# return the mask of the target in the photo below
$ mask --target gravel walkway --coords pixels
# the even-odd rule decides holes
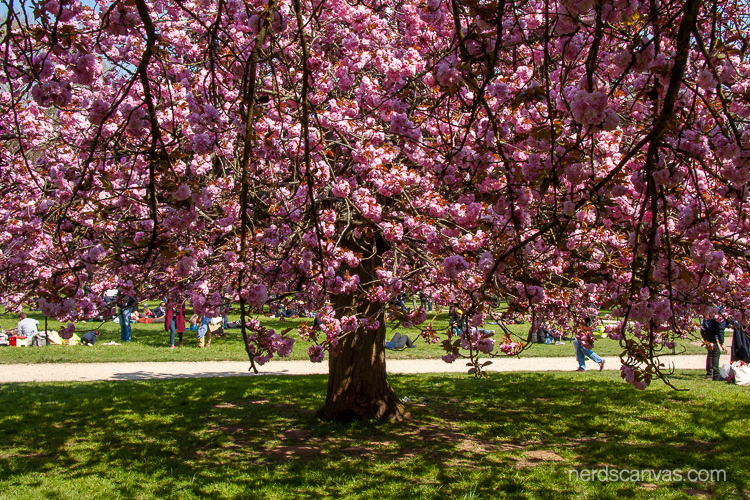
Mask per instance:
[[[133,363],[78,363],[12,364],[0,365],[0,383],[72,381],[123,380],[136,380],[211,377],[252,376],[248,362],[221,361],[217,362],[155,362]],[[493,360],[493,364],[487,367],[488,371],[504,372],[553,371],[574,371],[577,363],[573,357],[552,358],[503,358]],[[387,361],[388,373],[395,374],[437,373],[459,373],[468,370],[464,362],[458,361],[448,364],[438,359],[406,360],[401,359]],[[329,364],[304,361],[272,361],[259,368],[259,375],[304,375],[327,374]],[[676,369],[705,370],[705,356],[697,355],[666,356],[661,359],[669,365],[673,364]],[[615,357],[605,357],[605,370],[620,370],[620,359]],[[588,361],[590,372],[598,369],[595,363]],[[721,364],[729,362],[729,356],[722,356]]]

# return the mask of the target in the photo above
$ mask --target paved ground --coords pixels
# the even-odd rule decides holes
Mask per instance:
[[[159,362],[137,363],[110,363],[20,364],[0,365],[0,383],[68,381],[123,380],[242,376],[255,375],[249,370],[249,362]],[[493,364],[487,367],[488,371],[506,372],[511,371],[574,371],[576,367],[575,358],[503,358],[493,360]],[[388,373],[402,374],[425,373],[454,373],[467,371],[465,362],[457,361],[452,364],[445,363],[441,360],[391,360],[387,362]],[[298,375],[327,374],[328,364],[305,361],[272,361],[261,367],[259,375]],[[705,356],[698,355],[664,356],[663,362],[678,369],[705,369]],[[605,370],[620,370],[620,359],[615,357],[605,357]],[[588,361],[589,370],[595,371],[599,368],[595,363]],[[721,364],[729,363],[729,356],[722,356]]]

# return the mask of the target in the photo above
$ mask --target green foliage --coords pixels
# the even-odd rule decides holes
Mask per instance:
[[[750,477],[749,445],[750,401],[745,388],[703,381],[698,373],[682,372],[676,375],[692,391],[676,393],[661,385],[641,393],[620,381],[617,373],[498,374],[482,382],[446,375],[393,376],[389,379],[399,395],[408,397],[413,420],[405,423],[360,422],[348,426],[318,421],[313,411],[323,404],[325,377],[270,377],[50,384],[8,384],[0,387],[0,499],[69,499],[116,498],[160,499],[411,498],[543,499],[576,498],[689,498],[701,493],[719,498],[746,498]],[[725,469],[726,483],[655,482],[651,484],[569,481],[569,469],[608,467],[619,469]]]

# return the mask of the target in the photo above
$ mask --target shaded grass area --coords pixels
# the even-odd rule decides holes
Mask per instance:
[[[188,330],[184,335],[183,348],[169,350],[169,335],[162,324],[132,323],[132,342],[118,346],[102,345],[111,341],[120,342],[120,328],[118,324],[109,321],[102,324],[97,322],[78,323],[75,330],[80,334],[91,329],[99,329],[100,337],[94,347],[76,346],[48,346],[37,348],[0,348],[0,364],[17,363],[78,362],[140,362],[179,361],[247,361],[239,328],[226,330],[226,337],[214,338],[210,349],[198,349],[197,332]],[[295,318],[282,320],[261,315],[260,320],[266,326],[280,332],[287,328],[293,328],[289,334],[297,340],[290,359],[309,359],[305,351],[311,345],[297,336],[296,327],[303,322],[313,323],[311,318]],[[440,344],[427,344],[420,339],[414,348],[401,351],[386,351],[389,359],[414,359],[437,358],[445,354]],[[574,350],[571,342],[566,342],[565,346],[534,344],[521,355],[529,357],[574,357]],[[596,341],[594,350],[601,356],[617,356],[623,351],[618,342],[606,339]],[[439,314],[434,313],[429,316],[435,330],[439,331],[441,340],[447,338],[448,316],[447,310]],[[0,314],[0,328],[8,329],[16,327],[16,315]],[[688,354],[705,354],[705,348],[684,341],[676,352],[681,352],[684,346]],[[508,328],[525,339],[529,329],[529,324],[508,325]],[[402,333],[414,339],[419,336],[419,328],[397,328]],[[30,312],[29,316],[40,321],[40,329],[44,329],[44,317],[38,312]],[[54,320],[48,319],[49,330],[58,330],[65,326]],[[497,325],[488,324],[486,329],[501,331]],[[395,331],[392,324],[389,328],[388,337],[392,336]],[[230,315],[230,321],[238,321],[239,315]],[[663,351],[666,355],[672,351]],[[150,303],[155,307],[158,303]]]
[[[641,393],[620,381],[615,373],[582,374],[496,374],[481,382],[447,375],[393,376],[389,379],[400,397],[408,397],[413,419],[405,423],[361,423],[346,425],[319,421],[313,412],[323,404],[326,377],[275,377],[49,384],[10,384],[0,387],[0,499],[65,499],[120,498],[127,499],[444,498],[509,499],[612,498],[747,498],[750,491],[750,462],[746,457],[750,442],[750,402],[746,388],[702,381],[698,372],[680,372],[676,376],[690,392],[675,392],[659,385]],[[614,469],[726,470],[726,481],[694,483],[687,481],[609,482],[569,480],[570,469],[599,469],[607,466]]]

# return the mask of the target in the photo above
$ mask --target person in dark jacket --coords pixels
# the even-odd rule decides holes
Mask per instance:
[[[717,381],[721,380],[720,371],[720,359],[721,351],[728,352],[723,344],[726,325],[726,320],[717,315],[717,318],[704,318],[701,323],[701,336],[707,345],[708,351],[706,365],[706,379]],[[720,309],[719,314],[724,312]]]
[[[93,346],[97,339],[98,339],[99,333],[97,330],[92,330],[85,333],[81,336],[81,345]]]
[[[750,364],[750,339],[740,323],[732,318],[729,323],[734,328],[733,333],[733,338],[731,350],[731,362],[740,361]]]
[[[163,300],[162,302],[160,302],[159,306],[153,310],[154,316],[156,318],[160,318],[166,315],[166,304]]]

